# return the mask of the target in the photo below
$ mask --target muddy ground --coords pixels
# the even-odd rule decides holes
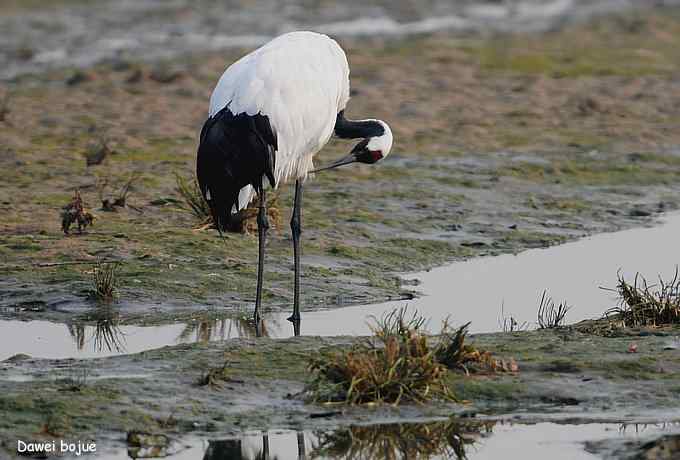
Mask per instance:
[[[679,406],[680,354],[667,348],[670,336],[679,334],[677,329],[634,330],[607,337],[583,333],[576,326],[552,331],[488,334],[473,336],[471,343],[480,349],[492,351],[496,358],[513,358],[520,364],[518,373],[484,373],[468,375],[450,370],[447,380],[460,403],[438,402],[426,405],[354,407],[335,405],[306,404],[305,388],[313,376],[306,370],[310,356],[347,347],[358,339],[347,337],[303,337],[282,340],[262,339],[238,339],[224,342],[175,346],[128,356],[88,360],[41,360],[19,355],[0,364],[0,407],[5,415],[0,422],[0,435],[7,450],[12,451],[16,439],[95,439],[102,450],[124,447],[125,432],[137,430],[163,434],[177,440],[187,436],[209,438],[274,427],[278,429],[315,430],[357,423],[415,420],[424,421],[452,417],[479,424],[496,420],[517,423],[557,422],[562,423],[676,422]],[[226,364],[215,386],[198,384],[208,371]],[[588,447],[595,452],[604,452],[616,448],[605,443]],[[637,353],[627,353],[631,342],[638,344]]]
[[[546,246],[592,233],[645,225],[653,214],[677,208],[680,203],[680,78],[680,11],[668,9],[610,16],[541,35],[510,34],[484,38],[442,32],[410,39],[343,40],[352,68],[353,96],[347,111],[351,117],[376,116],[390,121],[395,137],[394,153],[375,167],[358,166],[319,175],[307,182],[304,215],[304,309],[400,296],[415,287],[401,285],[397,274],[466,258]],[[193,175],[197,133],[205,117],[209,92],[225,66],[243,52],[235,50],[152,64],[125,59],[85,69],[62,70],[0,82],[0,167],[6,172],[0,185],[0,314],[3,318],[69,320],[85,317],[94,303],[90,298],[92,264],[99,259],[121,261],[119,295],[122,322],[165,322],[179,316],[249,311],[253,296],[257,244],[253,235],[229,234],[223,242],[213,230],[195,230],[200,222],[179,207],[174,174]],[[520,373],[469,378],[451,374],[452,387],[468,404],[399,408],[344,408],[329,417],[309,417],[328,410],[290,397],[304,388],[303,372],[310,350],[348,345],[350,338],[257,339],[177,346],[135,355],[84,361],[51,361],[17,357],[0,365],[1,410],[0,435],[5,441],[18,437],[95,437],[102,442],[122,443],[125,431],[143,426],[176,435],[238,432],[246,428],[331,426],[342,422],[479,413],[491,418],[510,413],[524,421],[601,418],[610,421],[673,421],[678,402],[679,356],[662,348],[666,337],[648,333],[632,337],[606,338],[569,329],[561,332],[533,332],[476,336],[475,344],[519,361]],[[264,300],[271,309],[287,308],[292,298],[290,217],[291,186],[281,186],[278,202],[280,221],[270,238]],[[78,188],[98,219],[84,234],[62,235],[59,212]],[[226,361],[234,378],[220,389],[195,386],[205,369]],[[127,206],[110,213],[100,209],[102,202],[135,174]],[[335,140],[318,158],[323,164],[349,150],[352,144]],[[110,149],[101,164],[87,166],[86,159],[104,141]],[[640,345],[638,354],[625,353],[632,339]]]
[[[512,252],[549,245],[588,234],[646,224],[649,215],[678,206],[680,91],[677,74],[680,15],[676,9],[656,13],[629,13],[543,35],[514,35],[483,39],[441,34],[414,39],[344,43],[351,61],[354,94],[348,109],[351,116],[376,116],[390,121],[395,135],[394,153],[378,166],[357,166],[318,175],[307,183],[304,216],[304,306],[323,307],[351,301],[372,301],[405,293],[396,274],[474,256]],[[3,316],[61,319],[88,308],[92,266],[69,264],[100,259],[121,261],[119,306],[130,316],[155,307],[165,310],[204,308],[248,309],[252,300],[257,246],[255,237],[230,233],[223,242],[214,231],[195,231],[199,221],[178,209],[175,174],[193,175],[197,133],[203,121],[210,90],[224,67],[241,53],[235,51],[152,65],[123,61],[87,69],[24,77],[2,84],[3,120],[0,124],[0,163],[8,173],[0,185],[0,304]],[[291,299],[291,240],[288,224],[292,187],[283,184],[278,199],[279,221],[270,238],[264,297],[267,305],[287,305]],[[97,219],[84,235],[62,235],[59,212],[78,188]],[[99,208],[134,175],[128,206],[109,213]],[[352,148],[348,142],[335,141],[318,157],[321,164]],[[110,149],[101,164],[87,166],[85,155],[98,152],[101,141]]]

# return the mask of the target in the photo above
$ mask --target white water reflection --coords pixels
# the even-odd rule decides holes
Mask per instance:
[[[638,271],[651,281],[659,275],[671,279],[680,260],[680,247],[677,243],[680,232],[680,213],[673,213],[664,217],[658,226],[597,235],[550,248],[529,250],[518,254],[479,258],[408,276],[422,281],[418,289],[426,295],[407,304],[416,309],[424,316],[431,319],[430,328],[434,331],[448,315],[455,325],[471,321],[470,331],[475,332],[498,332],[502,305],[506,316],[511,315],[520,322],[535,323],[537,310],[544,288],[556,302],[566,301],[572,308],[565,319],[571,323],[584,319],[600,317],[604,311],[615,304],[614,294],[599,287],[615,287],[619,268],[626,278],[632,278]],[[369,333],[367,322],[371,315],[378,317],[394,308],[406,305],[405,300],[368,306],[354,306],[345,308],[304,313],[301,328],[302,335],[360,335]]]
[[[565,319],[570,323],[589,318],[596,318],[615,303],[612,293],[599,288],[603,286],[613,287],[616,283],[618,270],[631,279],[638,270],[651,282],[658,274],[670,278],[680,260],[680,248],[676,243],[680,230],[680,212],[664,216],[659,226],[598,235],[558,246],[526,251],[518,254],[478,258],[408,276],[420,280],[419,289],[425,296],[411,301],[395,301],[374,305],[354,306],[302,312],[301,334],[306,335],[335,336],[340,335],[364,335],[370,332],[368,325],[371,316],[378,317],[394,308],[407,304],[430,320],[430,329],[435,333],[443,320],[450,316],[453,326],[471,321],[470,331],[475,332],[498,332],[502,304],[506,316],[512,316],[520,322],[534,323],[540,298],[544,289],[558,302],[565,301],[572,306]],[[255,337],[253,323],[241,318],[232,318],[148,327],[138,326],[117,326],[114,316],[104,316],[105,322],[94,326],[56,324],[44,321],[0,321],[0,361],[20,352],[39,358],[87,358],[139,352],[181,343],[203,342],[241,337]],[[289,311],[265,313],[264,337],[282,338],[293,336],[293,327],[286,321]]]
[[[18,354],[26,354],[36,358],[58,359],[69,358],[92,358],[135,353],[177,344],[214,341],[242,337],[255,337],[256,332],[252,322],[239,318],[203,320],[159,326],[120,326],[114,321],[98,322],[94,325],[53,323],[48,321],[32,321],[0,320],[0,361]],[[284,335],[278,323],[270,320],[261,333],[265,336],[279,336]]]
[[[432,460],[445,459],[494,460],[502,458],[536,460],[549,458],[553,460],[582,460],[602,458],[585,450],[585,443],[595,441],[610,441],[608,451],[624,446],[616,442],[652,439],[659,435],[677,432],[676,424],[630,425],[592,423],[579,425],[544,423],[528,425],[475,421],[460,422],[452,419],[443,421],[397,424],[357,425],[328,430],[312,431],[271,430],[267,432],[248,432],[238,437],[216,441],[190,440],[182,447],[174,445],[173,450],[178,452],[166,458],[176,460],[239,460],[272,459],[283,460],[316,459],[396,459],[419,458]],[[101,453],[96,458],[108,460],[124,460],[135,453],[123,450]]]

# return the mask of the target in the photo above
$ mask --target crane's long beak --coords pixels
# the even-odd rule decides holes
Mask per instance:
[[[357,155],[353,152],[348,155],[330,164],[320,168],[313,170],[312,173],[316,173],[322,171],[331,169],[348,164],[358,161]]]

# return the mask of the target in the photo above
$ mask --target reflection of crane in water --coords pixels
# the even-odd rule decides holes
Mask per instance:
[[[266,321],[262,321],[259,327],[259,332],[257,325],[250,319],[242,316],[238,316],[233,318],[224,318],[194,321],[186,324],[176,341],[185,343],[190,341],[199,342],[207,342],[213,340],[222,340],[241,337],[248,338],[252,338],[257,336],[266,337],[270,337],[269,327]],[[195,335],[192,341],[191,335]],[[276,322],[273,323],[276,327]]]
[[[257,194],[259,198],[258,229],[259,251],[254,321],[259,326],[266,237],[268,226],[266,207],[265,181],[273,188],[288,180],[296,180],[293,215],[291,221],[294,255],[294,295],[292,320],[297,336],[300,322],[300,245],[302,196],[303,184],[309,173],[314,172],[313,158],[334,134],[341,138],[362,139],[346,157],[322,169],[327,169],[355,162],[373,164],[389,154],[392,146],[392,132],[385,122],[373,119],[356,121],[346,119],[344,112],[350,96],[349,69],[345,53],[335,41],[324,35],[311,32],[292,32],[278,37],[229,66],[221,77],[211,96],[209,115],[201,131],[197,159],[197,176],[202,194],[209,204],[214,223],[220,231],[228,226],[232,214],[244,208]]]
[[[263,432],[261,439],[251,435],[246,435],[239,439],[211,441],[202,460],[275,460],[280,456],[284,458],[293,458],[296,451],[298,460],[323,458],[344,459],[380,459],[384,460],[440,458],[466,460],[469,448],[493,432],[496,421],[478,421],[451,418],[446,420],[424,422],[394,423],[366,425],[356,425],[325,431],[306,432],[302,431],[274,432]]]

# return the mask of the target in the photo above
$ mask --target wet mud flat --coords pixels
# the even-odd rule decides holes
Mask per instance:
[[[649,224],[653,214],[678,208],[680,160],[678,131],[678,81],[673,78],[680,30],[678,10],[669,8],[606,17],[541,35],[513,34],[496,38],[464,37],[444,33],[399,39],[374,38],[366,42],[346,41],[353,71],[352,115],[371,114],[391,121],[396,141],[393,154],[382,164],[321,174],[308,182],[304,218],[304,308],[331,307],[353,302],[365,303],[412,296],[413,286],[403,285],[398,274],[477,256],[501,254],[548,246],[589,234]],[[81,70],[69,69],[19,78],[1,85],[5,103],[0,163],[14,173],[0,183],[2,223],[0,233],[0,316],[11,319],[88,320],[93,264],[100,259],[120,262],[118,307],[123,320],[131,323],[189,317],[199,310],[217,309],[235,313],[247,312],[252,304],[257,241],[250,235],[230,234],[222,241],[214,231],[197,231],[201,221],[181,209],[174,172],[188,178],[193,174],[196,140],[210,90],[225,65],[243,52],[235,50],[153,65],[131,59]],[[269,248],[264,298],[274,312],[287,308],[291,301],[290,187],[280,188],[277,212]],[[97,219],[83,234],[62,235],[59,213],[77,188]],[[127,206],[107,210],[102,201],[112,200],[132,178]],[[335,141],[320,155],[319,164],[345,152],[350,145]],[[613,38],[618,44],[616,57],[609,54]]]
[[[209,448],[208,440],[242,439],[249,430],[294,431],[296,445],[320,441],[314,429],[349,436],[346,428],[407,420],[460,437],[502,436],[509,421],[520,424],[510,437],[532,427],[575,433],[581,454],[584,447],[602,457],[641,456],[647,441],[673,435],[678,411],[678,353],[666,347],[678,329],[633,331],[617,337],[602,337],[584,329],[476,335],[473,342],[499,356],[518,360],[519,373],[466,376],[450,373],[451,387],[467,403],[392,407],[333,407],[304,404],[299,394],[305,388],[307,359],[317,350],[348,348],[357,337],[253,338],[246,318],[251,313],[257,244],[251,235],[230,234],[222,241],[214,232],[196,230],[201,221],[181,209],[174,172],[191,177],[196,143],[210,90],[225,66],[245,50],[233,50],[151,63],[133,56],[18,78],[0,83],[0,166],[12,172],[0,184],[0,315],[3,320],[50,320],[78,344],[96,331],[109,334],[100,324],[153,325],[196,319],[187,335],[206,336],[221,324],[203,328],[201,318],[235,317],[241,338],[175,345],[125,356],[48,360],[18,354],[0,364],[0,437],[8,454],[17,438],[95,438],[111,458],[127,457],[126,432],[147,429],[198,450],[187,450],[188,459],[230,449],[229,441]],[[359,167],[319,176],[308,182],[304,220],[304,314],[349,303],[409,297],[419,288],[402,280],[400,274],[483,255],[497,255],[550,246],[590,234],[653,224],[655,215],[679,207],[680,145],[677,67],[680,15],[674,8],[611,15],[538,35],[513,33],[496,37],[462,36],[444,31],[407,38],[343,38],[353,70],[351,116],[377,116],[391,121],[396,141],[394,154],[375,168]],[[291,243],[287,223],[291,201],[290,189],[283,187],[278,198],[279,217],[269,245],[265,297],[270,316],[285,315],[291,300]],[[103,314],[91,297],[93,268],[99,259],[119,262],[118,298]],[[59,213],[77,188],[98,219],[82,234],[62,235]],[[670,424],[639,438],[609,439],[608,431],[632,422]],[[196,385],[208,370],[223,366],[228,379],[218,388]],[[111,199],[134,177],[127,205],[104,211],[103,199]],[[346,152],[350,145],[335,141],[320,157],[320,164]],[[564,423],[591,423],[593,436],[576,433],[581,428]],[[367,429],[369,439],[386,431]],[[634,341],[637,353],[627,353]]]
[[[0,363],[0,406],[6,415],[0,423],[0,433],[6,450],[11,453],[16,439],[96,439],[102,454],[126,448],[125,433],[137,431],[164,436],[190,445],[198,439],[222,439],[254,430],[332,431],[340,427],[380,423],[456,421],[459,430],[474,432],[489,430],[495,425],[548,423],[567,424],[668,424],[668,431],[651,432],[650,439],[675,433],[672,422],[678,422],[679,401],[677,397],[680,359],[677,349],[668,349],[669,340],[680,332],[677,328],[620,331],[618,336],[606,337],[580,332],[578,325],[553,331],[536,331],[474,335],[471,339],[473,346],[490,351],[500,358],[517,360],[518,372],[470,374],[449,372],[448,383],[461,403],[437,402],[423,405],[369,406],[322,405],[305,402],[305,389],[311,377],[307,370],[308,358],[318,352],[347,348],[360,337],[268,339],[238,339],[204,344],[182,345],[132,355],[86,360],[43,360],[17,356]],[[199,385],[209,369],[224,365],[224,379],[220,385]],[[603,454],[622,447],[614,441],[606,442],[594,436],[587,448]],[[628,353],[631,341],[637,343],[637,353]]]

